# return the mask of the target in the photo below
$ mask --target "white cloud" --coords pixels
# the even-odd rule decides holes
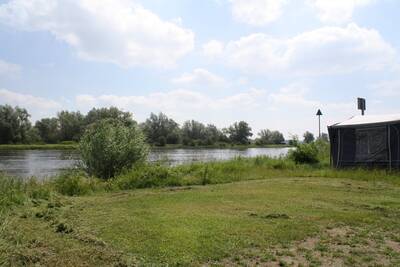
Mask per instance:
[[[370,71],[375,70],[380,70],[388,66],[393,67],[395,63],[396,53],[395,49],[383,39],[379,32],[373,29],[368,29],[360,27],[355,24],[350,24],[345,27],[324,27],[311,31],[305,32],[291,38],[283,39],[275,38],[262,33],[252,34],[235,41],[229,42],[224,52],[224,59],[230,65],[248,72],[271,73],[288,73],[299,75],[342,74],[350,73],[355,71],[364,70]]]
[[[0,76],[5,76],[18,74],[20,72],[21,68],[19,65],[6,62],[2,60],[0,60]]]
[[[235,19],[240,22],[248,24],[254,26],[261,26],[266,25],[276,20],[281,16],[283,7],[287,0],[231,0],[232,4],[232,14]]]
[[[175,23],[163,20],[155,14],[130,0],[13,0],[5,4],[0,5],[0,22],[26,31],[49,31],[58,39],[63,41],[75,48],[79,56],[85,59],[90,60],[114,63],[126,67],[140,65],[148,65],[160,67],[169,67],[174,65],[177,60],[193,50],[194,44],[194,33],[190,30],[183,28]]]
[[[185,73],[179,77],[172,79],[172,82],[179,85],[186,85],[190,86],[191,85],[203,86],[208,87],[208,86],[213,87],[220,87],[225,86],[226,82],[223,78],[217,75],[212,73],[205,69],[199,68],[193,70],[193,72],[189,73]]]
[[[0,104],[7,104],[13,106],[18,106],[27,109],[32,116],[33,121],[40,118],[48,116],[52,116],[58,111],[62,108],[62,104],[56,101],[50,99],[34,96],[29,94],[25,94],[19,93],[4,89],[0,89]]]
[[[279,106],[283,105],[288,107],[292,107],[294,106],[298,107],[300,106],[304,107],[315,108],[319,106],[320,104],[318,101],[308,100],[305,96],[309,89],[301,84],[291,84],[282,88],[278,92],[269,94],[270,101],[274,104]]]
[[[228,108],[237,108],[238,103],[242,107],[247,107],[256,105],[259,97],[265,94],[265,90],[255,89],[249,89],[248,91],[233,95],[220,98],[211,98],[204,94],[195,91],[180,89],[164,92],[158,92],[147,95],[134,95],[128,96],[106,95],[95,96],[91,95],[78,95],[76,98],[76,103],[79,108],[90,108],[94,106],[98,107],[111,106],[115,106],[124,109],[130,109],[139,107],[143,107],[165,112],[190,110],[190,112],[198,112],[198,110],[203,110],[205,111],[211,109],[216,110]]]
[[[279,119],[274,121],[279,129],[284,127],[286,132],[299,134],[303,133],[307,130],[317,133],[318,131],[318,125],[316,115],[317,110],[321,109],[323,114],[321,122],[321,126],[322,132],[326,132],[327,126],[344,120],[354,115],[357,111],[353,102],[329,102],[317,100],[312,98],[312,89],[305,85],[300,83],[293,83],[281,88],[277,92],[269,94],[270,111],[274,113],[280,113]]]
[[[5,104],[16,105],[23,107],[31,107],[45,109],[51,109],[60,108],[61,104],[55,101],[46,98],[38,97],[28,94],[17,93],[15,92],[4,89],[0,89],[0,99],[1,103]]]
[[[212,40],[203,45],[202,50],[203,48],[203,53],[207,58],[212,59],[218,58],[221,54],[222,55],[224,48],[224,44],[221,42],[216,40]]]
[[[314,8],[317,13],[318,18],[323,22],[332,23],[339,23],[337,24],[348,22],[352,20],[353,13],[356,8],[366,6],[374,2],[374,0],[308,0],[309,5]]]
[[[295,108],[300,110],[302,108],[309,108],[313,110],[319,108],[324,108],[329,110],[351,112],[349,111],[354,110],[354,103],[348,103],[332,102],[328,103],[307,98],[310,92],[310,88],[303,84],[299,83],[293,83],[279,89],[278,92],[272,93],[269,95],[269,99],[272,104],[276,106],[284,106],[288,108]]]

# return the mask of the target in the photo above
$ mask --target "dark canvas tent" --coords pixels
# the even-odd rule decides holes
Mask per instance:
[[[345,167],[364,166],[394,168],[400,168],[400,114],[395,115],[381,115],[355,116],[348,120],[328,127],[331,146],[331,164],[336,168]]]

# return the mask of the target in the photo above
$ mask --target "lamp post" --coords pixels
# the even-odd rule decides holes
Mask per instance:
[[[321,116],[323,115],[320,109],[319,108],[316,115],[318,116],[319,128],[319,138],[321,138]]]

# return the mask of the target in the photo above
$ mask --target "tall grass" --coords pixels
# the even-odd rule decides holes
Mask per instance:
[[[0,174],[0,211],[1,211],[7,208],[16,204],[21,204],[25,201],[26,197],[25,190],[25,186],[24,182],[20,179],[13,178],[3,175],[5,174]]]
[[[290,156],[277,158],[273,158],[265,156],[260,156],[253,158],[246,158],[238,157],[232,160],[206,163],[195,163],[171,167],[161,163],[144,163],[136,166],[107,181],[93,177],[89,177],[85,172],[77,170],[66,171],[48,182],[39,182],[33,179],[24,182],[18,179],[8,177],[4,175],[0,176],[0,208],[22,203],[29,198],[35,198],[48,199],[53,193],[70,196],[79,196],[101,191],[109,191],[128,190],[142,188],[200,185],[226,183],[238,181],[274,178],[301,177],[343,178],[370,181],[384,181],[400,185],[400,172],[383,170],[349,169],[339,170],[329,167],[329,145],[325,143],[315,144],[318,159],[316,163],[310,164],[298,164]],[[306,154],[308,150],[304,150]]]

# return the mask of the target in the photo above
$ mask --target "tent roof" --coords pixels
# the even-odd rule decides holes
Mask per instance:
[[[352,117],[349,119],[340,123],[338,123],[331,126],[333,127],[341,127],[352,126],[361,125],[378,124],[394,122],[400,121],[400,114],[390,114],[388,115],[368,115],[362,116],[360,115]]]

